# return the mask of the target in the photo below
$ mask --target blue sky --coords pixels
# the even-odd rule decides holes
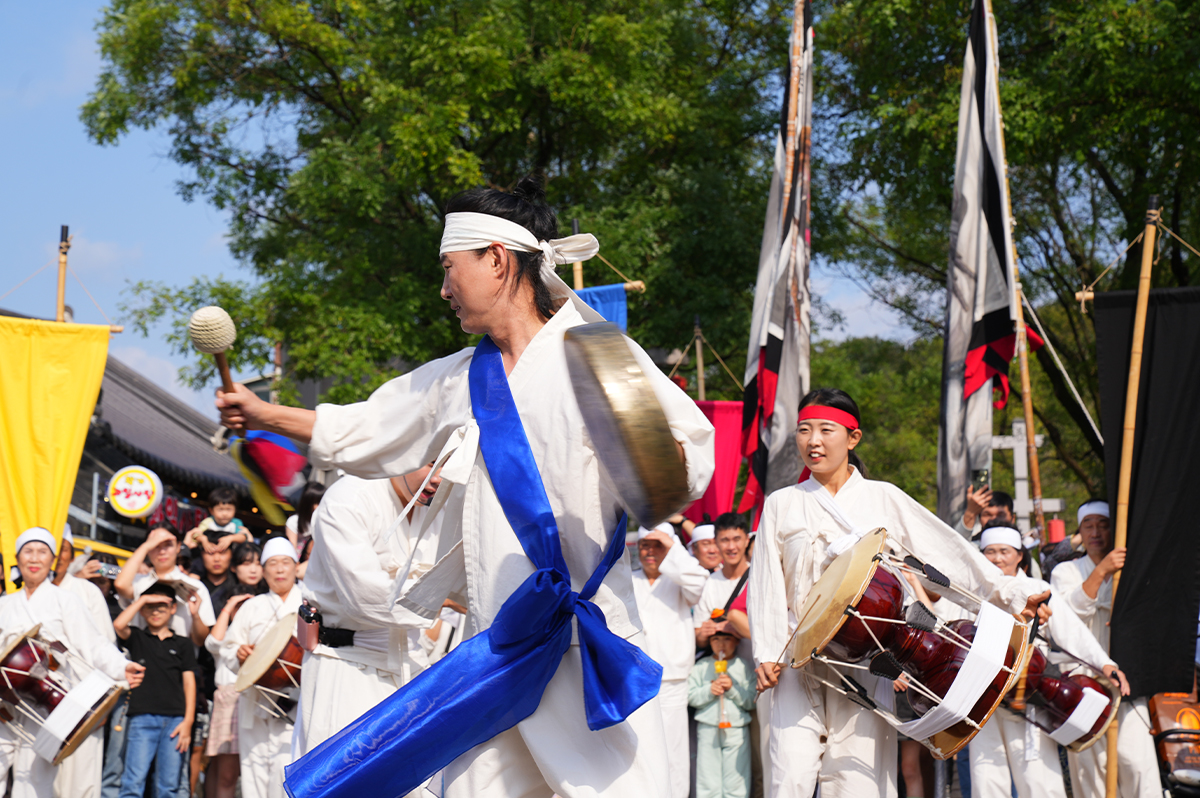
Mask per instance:
[[[96,2],[21,3],[0,1],[0,150],[3,154],[3,193],[0,197],[0,296],[0,307],[35,316],[53,317],[57,271],[52,265],[12,293],[8,291],[56,255],[60,224],[68,224],[74,238],[69,263],[107,315],[120,324],[120,302],[130,281],[155,280],[179,286],[199,275],[247,276],[230,254],[224,239],[227,217],[202,201],[186,203],[174,187],[184,172],[167,157],[170,142],[159,132],[133,132],[112,148],[89,142],[77,114],[101,69],[93,30],[103,5]],[[179,384],[176,372],[187,357],[173,354],[162,337],[165,327],[146,339],[130,330],[111,339],[112,354],[206,414],[214,415],[209,392],[195,392]],[[911,337],[892,312],[872,303],[849,281],[818,270],[812,288],[847,317],[845,334]],[[106,323],[76,281],[68,276],[67,299],[80,323]]]

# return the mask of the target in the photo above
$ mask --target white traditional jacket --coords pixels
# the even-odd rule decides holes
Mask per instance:
[[[66,573],[58,586],[63,589],[75,595],[84,603],[90,617],[103,637],[115,645],[116,636],[112,621],[104,595],[100,588],[89,581]]]
[[[1112,581],[1111,576],[1101,584],[1095,598],[1088,597],[1083,588],[1083,582],[1091,576],[1096,566],[1087,555],[1079,558],[1058,564],[1051,573],[1051,584],[1054,595],[1059,596],[1087,626],[1106,652],[1109,648],[1110,632],[1109,622],[1112,608]]]
[[[747,597],[755,662],[778,662],[790,635],[788,610],[798,617],[812,587],[832,559],[826,551],[832,542],[850,533],[825,508],[814,492],[826,489],[811,478],[804,483],[776,491],[767,498],[759,527]],[[855,468],[844,486],[832,498],[844,515],[860,529],[886,528],[888,539],[942,572],[954,583],[1015,614],[1025,608],[1027,598],[1036,592],[1029,584],[1004,575],[969,542],[897,487],[885,482],[864,479]]]
[[[73,655],[78,656],[86,665],[99,670],[116,681],[123,682],[125,678],[125,669],[129,662],[117,647],[100,634],[82,601],[73,594],[45,581],[29,597],[23,588],[0,598],[0,648],[7,646],[11,641],[37,624],[41,624],[40,636],[63,643]],[[73,674],[78,678],[86,677],[86,672]]]
[[[695,642],[692,611],[710,574],[686,550],[678,540],[668,550],[660,566],[660,575],[652,584],[643,571],[633,573],[633,585],[638,611],[644,630],[644,649],[649,656],[663,666],[663,680],[687,680],[695,660]]]
[[[245,601],[239,608],[219,646],[219,664],[236,675],[241,665],[237,658],[237,651],[243,645],[256,645],[264,634],[289,615],[297,613],[301,604],[301,591],[297,584],[291,589],[286,597],[282,598],[273,592],[261,594]],[[266,717],[266,713],[256,706],[256,714]],[[253,696],[246,696],[242,700],[253,700]]]
[[[431,622],[441,610],[442,599],[464,586],[469,612],[465,620],[464,640],[489,627],[501,605],[534,570],[500,506],[478,446],[479,431],[471,412],[468,377],[473,347],[427,364],[382,386],[365,402],[348,406],[318,405],[309,454],[314,466],[323,469],[340,468],[362,477],[377,478],[408,473],[454,449],[443,471],[439,494],[447,490],[439,564],[406,595],[396,596],[403,607]],[[509,374],[510,388],[558,525],[563,552],[574,590],[580,590],[601,561],[602,554],[617,527],[622,501],[600,464],[570,384],[563,334],[584,321],[577,310],[567,302],[532,339]],[[637,345],[630,341],[631,350],[646,373],[667,418],[673,436],[685,450],[689,498],[700,498],[714,469],[713,428],[692,400],[670,382]],[[633,593],[629,559],[626,554],[611,570],[592,601],[603,611],[611,631],[628,638],[640,630]],[[421,591],[423,583],[436,589]]]

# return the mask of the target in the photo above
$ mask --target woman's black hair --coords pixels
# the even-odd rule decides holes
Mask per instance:
[[[444,209],[445,213],[473,212],[499,217],[523,226],[540,241],[550,240],[558,237],[558,221],[555,211],[545,203],[544,181],[540,175],[528,175],[520,180],[510,193],[491,188],[479,187],[465,191],[451,198]],[[544,318],[550,318],[554,313],[553,299],[541,276],[542,252],[512,252],[519,267],[512,290],[514,294],[523,280],[527,280],[532,288],[536,309]],[[487,249],[479,249],[475,254],[482,255]]]
[[[830,407],[847,413],[853,416],[861,429],[861,417],[859,407],[849,394],[837,388],[815,388],[804,396],[799,405],[800,409],[812,405]],[[852,449],[848,454],[848,462],[857,469],[862,477],[867,478],[868,472],[864,462]]]
[[[1025,548],[1023,542],[1019,549],[1022,556],[1021,560],[1017,567],[1029,576],[1032,560],[1030,549]],[[982,536],[982,532],[994,527],[1015,528],[1013,523],[997,518],[988,522],[982,526],[980,536]]]
[[[252,542],[240,542],[232,545],[232,555],[230,569],[246,563],[252,559],[261,559],[262,550],[258,545]]]
[[[305,485],[297,506],[297,530],[298,536],[303,537],[307,535],[311,522],[312,516],[326,489],[325,485],[310,480]]]

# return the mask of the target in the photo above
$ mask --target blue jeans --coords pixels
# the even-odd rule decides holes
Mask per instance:
[[[969,747],[964,747],[955,757],[955,762],[961,793],[964,798],[971,798],[970,760],[969,753]]]
[[[190,742],[185,752],[176,751],[177,738],[170,737],[171,732],[184,719],[180,716],[147,715],[135,715],[128,719],[125,764],[121,785],[120,798],[142,798],[151,763],[155,762],[154,798],[173,798],[178,790],[182,765],[190,751]]]

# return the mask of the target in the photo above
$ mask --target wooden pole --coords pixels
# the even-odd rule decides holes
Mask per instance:
[[[70,247],[69,229],[67,225],[61,225],[61,231],[58,264],[57,298],[56,305],[56,321],[61,322],[65,321],[65,289],[67,269],[67,254]]]
[[[1128,518],[1135,430],[1138,406],[1141,368],[1157,225],[1160,216],[1158,195],[1151,195],[1146,215],[1141,264],[1131,345],[1123,430],[1113,548],[1124,548],[1127,544]],[[1115,720],[1108,729],[1106,789],[1107,798],[1117,798],[1117,724]],[[1121,573],[1119,569],[1112,576],[1112,592],[1114,609]]]
[[[703,355],[703,339],[701,333],[701,328],[698,314],[695,318],[695,325],[694,329],[697,367],[697,374],[698,396],[699,401],[705,401],[706,396]]]
[[[1026,429],[1026,440],[1030,482],[1034,512],[1034,521],[1038,533],[1036,538],[1043,546],[1046,542],[1045,522],[1042,502],[1042,491],[1040,479],[1040,467],[1037,450],[1031,384],[1028,357],[1028,336],[1023,314],[1023,291],[1019,280],[1016,286],[1016,311],[1017,345],[1024,416]],[[1014,277],[1016,273],[1016,265],[1014,259]]]
[[[577,291],[584,288],[583,273],[583,262],[577,262],[573,264],[573,288]],[[578,219],[572,219],[572,229],[573,235],[578,235],[580,231],[580,227]]]

